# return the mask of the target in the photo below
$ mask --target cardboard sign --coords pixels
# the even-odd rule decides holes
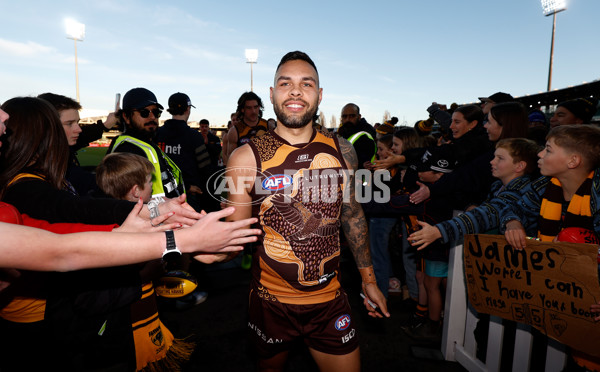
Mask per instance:
[[[580,351],[600,357],[600,322],[594,322],[595,314],[590,312],[590,305],[600,300],[600,287],[598,283],[598,266],[597,262],[598,246],[589,244],[563,243],[545,243],[528,239],[526,248],[521,251],[514,250],[506,241],[503,235],[466,235],[464,245],[464,264],[467,283],[469,301],[478,312],[485,313],[533,326],[549,337]]]

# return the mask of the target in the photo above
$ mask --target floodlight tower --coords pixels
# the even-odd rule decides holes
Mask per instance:
[[[258,49],[245,49],[245,57],[247,61],[247,63],[249,63],[251,67],[251,91],[253,91],[253,73],[252,64],[257,63],[258,53]]]
[[[547,91],[551,90],[552,71],[553,65],[554,39],[555,41],[556,15],[557,13],[567,9],[566,6],[566,0],[541,0],[541,4],[543,9],[544,16],[553,16],[553,21],[551,43],[550,57],[549,68],[548,80]]]
[[[85,34],[85,25],[74,20],[70,19],[65,19],[67,38],[74,40],[75,54],[75,64],[76,86],[76,94],[77,102],[80,102],[79,86],[78,73],[77,46],[77,41],[83,41]]]

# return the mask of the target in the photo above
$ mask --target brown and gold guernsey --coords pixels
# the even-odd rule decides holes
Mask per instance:
[[[260,137],[268,131],[268,125],[266,120],[260,119],[256,126],[250,126],[241,121],[236,124],[235,127],[238,133],[237,147],[241,147],[243,145],[248,143],[252,138],[256,137]]]
[[[255,289],[262,298],[290,304],[310,304],[321,303],[334,299],[339,293],[340,284],[338,278],[340,249],[339,234],[340,226],[339,222],[347,167],[340,151],[338,140],[334,134],[314,130],[310,143],[291,145],[272,131],[251,140],[250,145],[257,160],[257,179],[251,192],[253,203],[253,216],[258,216],[260,225],[264,232],[262,239],[256,246],[252,268]]]

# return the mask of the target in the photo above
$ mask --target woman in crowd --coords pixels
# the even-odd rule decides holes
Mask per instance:
[[[411,195],[411,202],[419,203],[430,197],[450,197],[455,198],[454,209],[459,210],[467,210],[472,207],[478,205],[486,199],[494,179],[488,163],[494,158],[494,151],[493,144],[502,139],[509,138],[526,138],[529,124],[526,110],[524,106],[517,102],[508,102],[494,105],[491,110],[486,123],[481,129],[486,133],[487,139],[482,139],[480,134],[476,137],[470,137],[468,142],[460,142],[467,147],[473,140],[482,142],[477,151],[471,151],[463,160],[455,171],[445,176],[438,182],[430,188],[421,186],[419,190]],[[453,127],[456,110],[453,116]],[[457,111],[461,109],[462,105]]]

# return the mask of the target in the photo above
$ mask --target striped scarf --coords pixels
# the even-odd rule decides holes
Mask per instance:
[[[543,197],[540,210],[540,215],[538,227],[538,237],[541,241],[552,242],[561,230],[568,227],[576,227],[587,228],[593,231],[592,216],[590,205],[590,199],[594,172],[592,171],[578,189],[569,203],[563,219],[562,211],[564,200],[562,185],[557,178],[552,178],[545,191]]]
[[[180,371],[184,363],[189,360],[194,349],[195,343],[182,339],[176,339],[159,318],[158,310],[153,283],[145,283],[142,288],[142,295],[140,299],[131,305],[131,310],[132,324],[135,347],[137,371]]]

